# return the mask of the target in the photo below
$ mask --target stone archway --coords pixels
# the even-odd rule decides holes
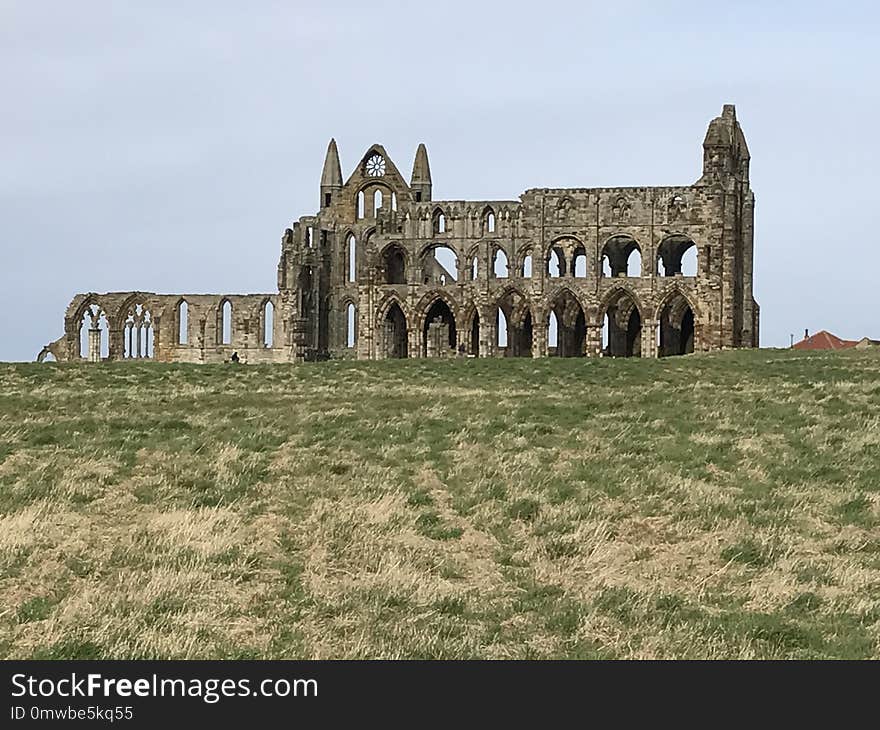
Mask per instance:
[[[603,355],[613,357],[642,357],[642,316],[636,300],[630,292],[624,289],[617,289],[608,299],[602,315],[602,349]]]
[[[583,308],[578,300],[570,290],[564,288],[552,300],[547,318],[548,332],[548,350],[551,355],[562,357],[583,357],[585,353],[586,331],[586,318]],[[552,332],[555,323],[556,332]]]
[[[408,357],[408,330],[406,317],[399,304],[395,301],[388,308],[382,320],[382,357],[390,359],[402,359]]]
[[[448,357],[454,355],[456,350],[457,336],[455,317],[448,303],[442,298],[437,298],[430,306],[425,314],[422,332],[422,355],[429,358],[442,357]]]
[[[693,353],[695,349],[696,334],[695,313],[690,303],[684,295],[676,291],[662,306],[659,313],[659,338],[658,357],[675,356]]]

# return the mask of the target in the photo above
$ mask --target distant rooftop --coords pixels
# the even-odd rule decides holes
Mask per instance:
[[[846,349],[854,347],[867,347],[880,345],[880,340],[875,340],[865,337],[860,340],[845,340],[825,330],[822,330],[814,334],[807,336],[802,340],[794,344],[792,348],[796,350],[835,350]]]

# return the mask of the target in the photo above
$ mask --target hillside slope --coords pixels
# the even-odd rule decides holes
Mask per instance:
[[[222,658],[880,657],[880,355],[872,352],[823,354],[764,350],[660,360],[489,360],[311,364],[298,366],[200,366],[141,364],[0,366],[0,657]]]

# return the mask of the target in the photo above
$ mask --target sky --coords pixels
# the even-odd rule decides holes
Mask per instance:
[[[692,184],[700,176],[705,128],[726,103],[734,103],[752,153],[751,179],[756,198],[754,287],[761,310],[761,346],[784,347],[810,330],[827,329],[845,338],[880,337],[880,233],[869,217],[878,210],[880,158],[880,5],[868,2],[585,2],[336,2],[123,2],[0,0],[0,360],[32,360],[43,346],[63,334],[63,313],[76,292],[145,290],[163,293],[239,293],[275,291],[281,233],[295,218],[317,212],[322,162],[330,136],[337,139],[345,177],[372,143],[379,142],[406,176],[419,142],[427,143],[436,199],[515,199],[528,188]]]

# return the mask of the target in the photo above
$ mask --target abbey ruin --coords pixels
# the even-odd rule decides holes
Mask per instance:
[[[529,189],[516,200],[434,200],[427,150],[420,144],[408,183],[380,144],[371,146],[344,182],[335,141],[330,141],[321,178],[318,213],[297,219],[282,235],[276,292],[261,294],[155,294],[148,291],[76,294],[65,313],[64,335],[41,350],[37,360],[91,361],[150,358],[168,362],[287,362],[332,358],[615,356],[655,357],[758,345],[759,309],[752,292],[754,196],[749,185],[749,152],[733,106],[729,105],[710,124],[703,145],[703,171],[696,184],[680,187]]]

